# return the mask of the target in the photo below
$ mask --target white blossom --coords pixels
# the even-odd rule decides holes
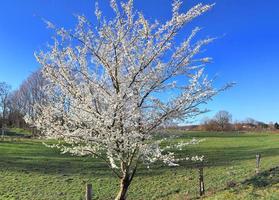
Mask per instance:
[[[128,175],[131,182],[138,162],[142,161],[148,165],[160,160],[171,166],[178,166],[174,154],[166,151],[153,137],[157,128],[174,121],[187,119],[198,115],[204,112],[198,106],[205,103],[219,92],[212,87],[212,82],[204,76],[203,63],[207,58],[198,61],[195,57],[205,45],[213,40],[207,38],[193,44],[192,40],[200,29],[196,28],[177,48],[175,40],[177,33],[194,18],[209,10],[213,6],[199,4],[186,12],[179,13],[181,2],[177,0],[173,2],[173,14],[170,20],[164,23],[151,23],[140,13],[133,10],[133,0],[118,5],[116,0],[111,0],[111,6],[115,14],[115,18],[108,20],[104,19],[98,6],[95,13],[100,24],[96,26],[92,25],[84,16],[79,16],[77,27],[72,31],[68,31],[63,28],[57,28],[49,23],[49,27],[55,29],[57,36],[49,51],[36,53],[36,57],[42,68],[42,72],[48,83],[45,88],[48,98],[47,103],[35,105],[35,108],[42,111],[35,124],[47,138],[52,138],[64,141],[55,147],[59,147],[63,152],[69,152],[78,155],[87,155],[98,156],[108,163],[117,176],[124,178]],[[178,148],[182,149],[186,145],[192,144],[196,141],[185,144],[178,144]],[[173,93],[170,97],[162,98],[162,94]],[[183,81],[175,82],[178,77],[183,77]],[[201,160],[203,157],[195,157],[190,160]]]

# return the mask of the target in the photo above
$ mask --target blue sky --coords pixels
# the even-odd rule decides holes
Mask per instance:
[[[186,10],[198,2],[207,3],[216,3],[213,9],[189,24],[189,29],[198,26],[203,27],[200,38],[209,36],[218,37],[216,41],[208,46],[203,54],[214,58],[214,62],[207,67],[207,73],[212,77],[217,75],[216,87],[220,86],[233,80],[238,84],[233,88],[221,94],[206,106],[212,111],[200,117],[211,116],[218,110],[227,110],[232,113],[234,119],[242,120],[248,117],[267,122],[272,121],[279,121],[279,94],[278,90],[279,82],[278,76],[279,72],[279,14],[278,10],[279,0],[243,0],[239,1],[233,0],[185,0],[182,10]],[[7,81],[15,90],[29,74],[39,67],[33,55],[34,52],[44,48],[47,42],[51,41],[52,32],[46,28],[41,18],[45,18],[59,25],[70,29],[75,23],[74,14],[84,14],[93,20],[94,0],[2,0],[0,7],[0,81]],[[135,0],[136,9],[141,11],[151,20],[157,19],[164,21],[170,17],[170,10],[171,0]],[[100,6],[104,11],[105,16],[111,14],[107,0],[99,0]]]

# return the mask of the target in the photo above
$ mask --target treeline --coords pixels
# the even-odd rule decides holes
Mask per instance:
[[[272,130],[279,130],[279,125],[276,121],[276,123],[270,122],[269,124],[250,118],[245,119],[247,120],[232,122],[232,115],[227,111],[220,111],[216,113],[214,117],[210,119],[206,119],[198,126],[197,126],[193,128],[197,130],[210,131],[253,131]]]
[[[8,128],[13,127],[29,129],[31,128],[26,123],[24,119],[25,116],[29,116],[31,120],[34,119],[37,113],[35,113],[34,108],[34,103],[44,101],[45,95],[44,97],[43,86],[45,85],[45,81],[40,71],[38,70],[30,75],[20,86],[17,90],[11,90],[11,88],[8,84],[4,82],[0,82],[0,128]]]
[[[36,113],[34,107],[35,103],[43,103],[47,99],[43,89],[46,84],[46,80],[43,78],[42,73],[38,70],[30,75],[20,86],[17,90],[12,90],[8,84],[4,82],[0,82],[0,128],[9,128],[13,127],[20,128],[29,129],[33,128],[29,126],[24,119],[26,115],[33,121],[39,113]],[[181,129],[193,130],[206,131],[250,131],[273,130],[279,130],[279,125],[277,122],[268,124],[249,118],[243,121],[232,121],[232,115],[227,111],[220,111],[215,114],[215,117],[204,119],[200,125],[184,126],[186,127],[178,127]]]

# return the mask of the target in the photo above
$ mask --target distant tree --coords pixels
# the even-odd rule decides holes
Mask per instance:
[[[246,121],[245,119],[243,123],[248,124],[248,125],[256,127],[258,123],[258,121],[252,118],[247,118]]]
[[[22,109],[20,99],[18,95],[18,91],[12,91],[8,98],[8,125],[9,127],[13,127],[26,128],[26,124],[24,118],[25,115],[23,111],[22,113]]]
[[[219,92],[213,88],[212,83],[203,76],[204,71],[202,66],[210,59],[196,57],[202,47],[213,40],[207,39],[192,43],[199,28],[194,29],[190,35],[181,44],[177,46],[176,36],[190,21],[210,9],[213,6],[198,4],[187,12],[180,13],[181,0],[174,0],[171,19],[162,24],[160,22],[150,23],[142,14],[133,9],[133,0],[128,1],[119,5],[115,0],[111,0],[111,6],[115,15],[109,20],[105,20],[102,16],[102,12],[97,8],[95,12],[98,20],[98,25],[93,25],[83,16],[78,16],[78,24],[74,31],[68,31],[63,28],[59,28],[47,21],[48,26],[56,31],[57,36],[51,49],[47,52],[42,52],[36,55],[38,61],[43,68],[42,72],[49,82],[44,90],[47,94],[48,103],[44,105],[37,103],[35,107],[41,114],[35,121],[35,125],[43,131],[47,137],[63,140],[58,147],[64,152],[68,152],[78,155],[90,155],[99,157],[109,164],[111,169],[120,180],[120,190],[116,199],[123,200],[133,179],[140,161],[147,164],[160,160],[171,166],[177,165],[176,160],[171,152],[159,145],[161,141],[156,141],[153,136],[156,129],[176,120],[183,120],[203,113],[199,106],[209,100]],[[159,95],[175,91],[175,95],[171,95],[163,100]],[[178,77],[186,78],[179,84],[173,81]]]
[[[34,121],[34,119],[38,114],[39,110],[34,110],[35,103],[40,103],[45,102],[47,98],[45,97],[44,87],[46,82],[42,75],[41,70],[39,69],[33,73],[25,80],[22,83],[18,89],[14,91],[11,91],[11,87],[6,83],[0,81],[0,127],[5,126],[12,127],[29,128],[27,124],[25,123],[24,116],[27,115]]]
[[[214,117],[213,120],[215,121],[219,128],[219,130],[224,131],[229,130],[231,121],[232,121],[232,115],[227,111],[222,111],[224,110],[217,112]]]
[[[21,116],[29,115],[27,116],[34,121],[36,117],[38,114],[39,110],[35,111],[34,107],[35,103],[41,103],[45,101],[46,101],[47,97],[45,96],[44,87],[46,83],[45,79],[43,77],[40,69],[31,74],[27,79],[23,81],[18,90],[14,91],[10,96],[10,104],[13,116],[15,123],[18,123],[18,120],[21,121],[21,119],[17,119],[17,117],[21,118]]]
[[[260,129],[267,129],[268,128],[268,124],[267,124],[263,122],[258,121],[257,124],[257,128]]]
[[[9,95],[11,90],[11,86],[4,82],[0,82],[0,111],[1,127],[5,126],[7,125],[8,109],[9,99]]]
[[[274,125],[275,130],[276,129],[279,129],[279,124],[276,122]]]
[[[274,124],[271,120],[268,124],[268,128],[270,129],[274,129]]]
[[[218,123],[217,124],[216,120],[212,119],[208,119],[204,120],[202,125],[205,131],[217,131],[219,130]]]

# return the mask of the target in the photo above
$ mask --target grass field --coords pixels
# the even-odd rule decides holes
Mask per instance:
[[[118,189],[118,181],[109,170],[105,164],[96,159],[84,157],[72,157],[68,155],[62,155],[56,150],[45,147],[40,140],[21,139],[11,141],[8,139],[4,141],[0,141],[0,199],[3,200],[68,200],[84,199],[85,184],[91,182],[93,185],[94,195],[94,199],[113,199]],[[171,142],[182,140],[188,140],[193,137],[207,139],[199,145],[188,147],[179,152],[180,156],[193,155],[205,155],[206,159],[205,175],[206,199],[279,199],[279,168],[270,169],[279,165],[279,134],[257,133],[223,133],[179,132]],[[190,163],[185,162],[179,167],[175,167],[169,168],[159,163],[148,169],[142,166],[139,170],[137,176],[132,184],[128,195],[128,199],[137,200],[162,199],[166,200],[179,199],[195,199],[198,195],[198,173],[194,166]],[[255,156],[258,152],[262,154],[261,171],[259,175],[255,176]],[[227,188],[228,185],[236,185],[232,188]]]

